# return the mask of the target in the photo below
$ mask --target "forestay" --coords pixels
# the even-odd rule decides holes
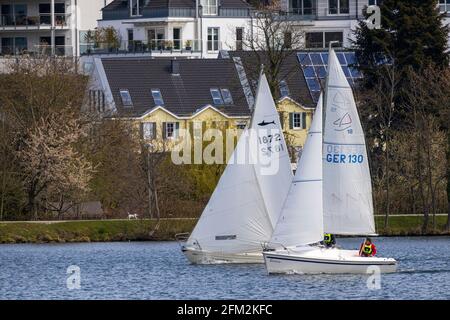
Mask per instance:
[[[271,240],[271,246],[281,245],[286,247],[314,243],[320,241],[323,237],[322,171],[322,94],[319,99],[312,123],[300,158],[298,161],[297,170],[292,183]]]

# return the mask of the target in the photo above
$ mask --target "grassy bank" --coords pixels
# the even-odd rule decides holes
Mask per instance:
[[[384,229],[384,217],[380,216],[376,216],[376,225],[378,234],[382,235],[391,236],[423,235],[421,231],[423,220],[422,216],[399,216],[392,216],[389,218],[388,229]],[[445,231],[446,227],[447,220],[447,216],[440,215],[436,217],[436,230],[433,230],[432,217],[430,217],[429,226],[429,232],[425,235],[440,235],[449,234],[449,232]]]
[[[0,243],[49,243],[56,242],[60,243],[69,242],[97,242],[120,241],[174,240],[175,233],[191,232],[197,220],[187,219],[177,219],[175,220],[162,220],[158,230],[152,235],[149,234],[155,228],[155,221],[143,220],[131,220],[77,221],[72,221],[53,223],[0,223]]]
[[[158,231],[151,235],[150,232],[154,227],[156,222],[147,220],[134,220],[74,221],[51,223],[0,223],[0,243],[53,243],[76,242],[94,242],[123,241],[174,240],[175,234],[191,231],[195,225],[196,219],[173,219],[171,220],[162,220]],[[422,217],[418,216],[395,216],[390,218],[389,223],[389,230],[383,230],[384,217],[376,217],[377,230],[380,235],[398,235],[402,236],[411,235],[421,235],[421,230]],[[429,235],[444,234],[449,234],[444,232],[447,216],[437,216],[437,227],[436,231],[430,231]]]

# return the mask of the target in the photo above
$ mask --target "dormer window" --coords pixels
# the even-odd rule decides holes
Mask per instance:
[[[287,97],[290,95],[289,89],[285,80],[281,80],[279,84],[280,94],[282,98]]]
[[[229,89],[221,89],[221,93],[223,98],[224,103],[228,105],[229,105],[233,104],[233,100],[230,92]]]
[[[143,7],[145,0],[130,0],[130,15],[133,16],[141,16],[142,14]]]
[[[220,89],[216,88],[211,88],[210,90],[214,105],[232,105],[233,101],[231,93],[229,89],[223,88]]]
[[[215,88],[210,89],[210,90],[213,100],[214,105],[223,105],[224,103],[224,102],[220,93],[219,89]]]
[[[218,13],[218,0],[202,0],[201,2],[203,10],[203,15],[217,15]]]
[[[156,106],[162,106],[164,105],[164,101],[162,97],[162,95],[159,89],[152,89],[151,92]]]
[[[131,96],[128,89],[121,89],[120,92],[120,96],[122,101],[122,105],[125,107],[132,107],[133,105],[132,101]]]

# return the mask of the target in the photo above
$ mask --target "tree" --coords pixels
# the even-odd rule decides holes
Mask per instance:
[[[37,200],[43,200],[41,206],[52,211],[57,211],[59,216],[67,210],[65,203],[69,200],[76,202],[82,198],[81,196],[89,191],[88,185],[93,169],[91,163],[81,154],[76,149],[76,143],[84,133],[79,119],[67,118],[65,114],[52,113],[45,117],[41,117],[36,124],[27,131],[16,136],[16,156],[23,179],[23,183],[28,196],[27,211],[33,213],[37,220]],[[59,207],[46,205],[45,203],[52,203],[58,199],[60,203]]]
[[[393,59],[398,67],[401,76],[405,74],[406,68],[410,67],[417,71],[431,63],[439,67],[447,67],[449,62],[447,51],[448,26],[444,23],[444,14],[440,14],[436,8],[437,0],[384,0],[380,6],[381,12],[381,29],[369,29],[363,20],[355,31],[355,39],[352,43],[356,51],[359,67],[364,72],[366,83],[370,84],[377,75],[377,69],[382,63]]]
[[[95,48],[106,49],[109,51],[120,49],[121,45],[121,37],[119,33],[114,27],[110,26],[108,27],[99,27],[94,30],[90,30],[86,33],[84,37],[84,41],[89,44],[93,44]],[[88,49],[90,52],[91,48]]]
[[[295,68],[286,68],[285,61],[291,57],[296,55],[296,50],[303,48],[304,44],[305,34],[303,28],[293,21],[285,12],[281,11],[281,0],[276,0],[269,3],[259,2],[256,6],[255,16],[252,20],[252,32],[245,35],[242,43],[243,49],[251,52],[251,58],[249,62],[244,61],[244,67],[249,78],[254,82],[258,79],[261,65],[264,65],[264,68],[272,94],[276,99],[280,97],[279,88],[280,81],[285,79],[299,70]]]
[[[27,58],[20,59],[8,66],[10,71],[0,78],[0,100],[3,124],[8,126],[8,134],[2,133],[8,148],[3,148],[2,161],[13,159],[12,164],[2,169],[2,206],[4,206],[7,191],[20,185],[22,190],[26,194],[24,202],[19,196],[11,202],[20,202],[16,209],[36,218],[39,209],[45,209],[45,203],[54,200],[53,196],[59,194],[68,194],[77,195],[87,191],[87,183],[92,169],[80,151],[78,143],[86,133],[90,122],[81,112],[83,97],[80,93],[85,91],[87,78],[77,72],[77,62],[71,59],[43,57],[39,59]],[[7,180],[10,184],[6,185]]]
[[[389,110],[389,103],[385,104],[392,120],[391,127],[394,131],[398,130],[409,129],[410,114],[412,106],[420,100],[420,106],[414,105],[425,113],[422,118],[427,120],[429,115],[441,120],[439,129],[448,132],[448,118],[440,116],[448,107],[448,83],[446,79],[448,72],[449,56],[447,51],[448,27],[444,22],[444,15],[439,13],[436,7],[438,2],[434,0],[414,0],[410,1],[398,0],[384,0],[381,5],[381,29],[370,30],[362,20],[355,31],[355,41],[353,41],[358,61],[358,67],[364,74],[363,88],[372,89],[376,83],[378,93],[387,92],[392,92],[393,109]],[[369,127],[369,139],[375,146],[372,150],[372,158],[381,163],[385,160],[389,162],[389,158],[382,159],[379,155],[390,156],[384,148],[389,145],[385,131],[375,128],[371,124],[383,124],[383,114],[377,104],[367,104],[363,105],[368,117],[364,117]],[[392,91],[392,82],[384,80],[386,75],[384,71],[388,65],[394,66],[396,71],[395,91]],[[450,138],[447,133],[447,154],[450,154]],[[450,191],[450,172],[447,172],[447,189]],[[449,216],[450,218],[450,192],[447,191]],[[389,174],[390,170],[385,166],[383,175]],[[391,181],[388,176],[386,188],[388,188]],[[422,91],[420,99],[416,95]],[[380,167],[376,162],[374,167]],[[417,85],[419,78],[421,83]]]
[[[399,81],[400,81],[395,60],[392,63],[383,65],[378,68],[376,76],[377,83],[370,89],[366,89],[359,93],[362,115],[365,120],[365,130],[370,136],[375,138],[371,144],[369,144],[372,156],[372,160],[378,159],[380,161],[372,161],[372,172],[375,172],[375,178],[376,182],[380,182],[385,194],[384,198],[385,210],[384,228],[388,229],[389,218],[391,211],[390,193],[392,165],[391,161],[392,153],[390,146],[393,133],[396,113],[395,96]],[[376,167],[383,164],[382,168]]]

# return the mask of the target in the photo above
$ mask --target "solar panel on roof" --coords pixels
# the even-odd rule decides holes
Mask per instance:
[[[321,82],[324,83],[327,73],[328,61],[328,53],[322,52],[302,52],[297,55],[299,61],[309,89],[312,96],[317,101],[319,97],[321,88]],[[346,77],[350,85],[354,87],[356,80],[362,78],[361,72],[353,66],[357,64],[355,52],[337,52],[337,56]]]

